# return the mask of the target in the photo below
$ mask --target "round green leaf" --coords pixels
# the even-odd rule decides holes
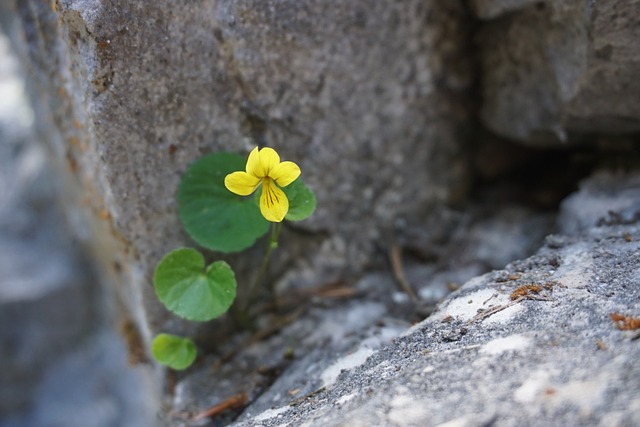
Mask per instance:
[[[211,264],[204,270],[205,262],[203,257],[198,251],[188,248],[181,248],[173,251],[165,256],[156,267],[154,278],[154,284],[157,296],[167,309],[179,316],[188,320],[199,321],[207,321],[220,316],[228,310],[236,296],[236,281],[234,273],[227,263],[223,261],[217,261]]]
[[[312,190],[306,186],[301,179],[298,179],[283,189],[289,200],[289,210],[285,218],[286,219],[292,221],[300,221],[305,219],[312,215],[316,207],[316,199]]]
[[[191,339],[178,337],[173,335],[162,333],[155,337],[152,344],[152,353],[155,359],[161,364],[176,370],[183,370],[190,366],[196,358],[197,349]]]
[[[183,177],[178,192],[178,203],[180,218],[188,234],[199,244],[208,249],[223,252],[238,252],[251,246],[257,239],[268,231],[269,223],[261,214],[259,208],[248,198],[233,194],[224,185],[224,179],[228,173],[245,169],[246,159],[236,154],[223,152],[212,154],[199,159],[188,168]]]

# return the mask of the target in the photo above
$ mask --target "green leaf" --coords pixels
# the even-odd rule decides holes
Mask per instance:
[[[183,370],[190,366],[196,358],[197,349],[191,339],[187,338],[183,338],[173,335],[162,333],[154,338],[152,345],[152,353],[155,359],[161,364],[176,370]]]
[[[205,262],[203,256],[196,250],[188,248],[179,248],[166,255],[156,267],[154,278],[154,284],[157,296],[167,309],[179,316],[188,320],[199,321],[207,321],[220,316],[228,310],[236,296],[236,281],[234,273],[227,263],[223,261],[217,261],[211,264],[204,270]]]
[[[289,210],[285,218],[286,219],[292,221],[300,221],[305,219],[312,215],[316,207],[316,199],[312,190],[306,186],[301,179],[298,179],[283,189],[289,200]]]
[[[183,177],[178,192],[178,203],[180,218],[188,234],[199,244],[208,249],[227,253],[240,251],[249,247],[269,230],[269,223],[261,214],[259,209],[249,197],[241,197],[230,192],[224,185],[224,179],[228,173],[245,169],[246,159],[237,154],[223,152],[212,154],[199,159],[188,168]]]

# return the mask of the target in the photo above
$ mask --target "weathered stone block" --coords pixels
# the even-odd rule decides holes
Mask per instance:
[[[0,420],[1,425],[5,417],[24,409],[32,403],[34,391],[49,367],[79,341],[86,338],[96,322],[91,320],[91,313],[96,307],[96,289],[91,287],[89,269],[69,238],[58,203],[55,199],[55,190],[42,147],[37,146],[30,131],[31,112],[24,98],[23,88],[17,76],[17,61],[10,56],[8,40],[0,35],[0,285]]]
[[[43,426],[87,427],[87,422],[96,427],[119,425],[157,426],[156,414],[158,406],[157,385],[151,386],[151,369],[127,366],[127,356],[124,344],[111,323],[113,299],[106,295],[99,279],[95,275],[91,261],[72,237],[57,197],[60,193],[59,183],[48,162],[46,151],[33,131],[33,115],[26,98],[16,58],[10,51],[8,39],[0,33],[0,367],[0,425],[16,427]]]
[[[57,0],[52,5],[32,0],[9,3],[20,19],[13,29],[14,39],[24,45],[34,74],[34,94],[45,106],[40,117],[46,119],[59,157],[65,159],[77,193],[93,211],[90,233],[100,249],[101,263],[110,273],[147,339],[157,330],[185,330],[156,301],[150,281],[155,263],[169,250],[189,243],[178,222],[174,195],[182,172],[197,157],[215,150],[246,152],[255,144],[271,145],[301,165],[305,181],[316,191],[320,205],[314,218],[289,230],[274,270],[281,275],[289,264],[287,281],[296,280],[295,269],[311,270],[310,283],[361,271],[399,218],[410,221],[426,214],[433,205],[455,199],[464,193],[467,183],[462,133],[469,120],[466,93],[470,78],[466,52],[466,15],[461,1],[423,0],[398,3],[295,1],[195,1],[178,6],[168,0],[141,3],[133,0],[101,1]],[[249,261],[232,260],[241,280],[246,279]]]
[[[480,40],[481,47],[483,105],[481,115],[483,122],[491,129],[499,134],[531,145],[552,146],[576,140],[578,136],[593,132],[615,134],[638,132],[640,127],[640,82],[637,78],[640,73],[640,45],[636,42],[640,37],[640,1],[600,1],[573,0],[562,2],[502,2],[498,1],[476,2],[478,14],[481,18],[494,18],[499,12],[517,6],[518,10],[485,23]]]

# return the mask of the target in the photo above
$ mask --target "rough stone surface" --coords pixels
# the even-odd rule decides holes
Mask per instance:
[[[493,19],[510,12],[525,8],[540,2],[539,0],[471,0],[470,4],[477,16],[481,19]]]
[[[535,256],[509,264],[503,269],[474,278],[444,301],[433,315],[403,333],[389,344],[387,339],[379,343],[380,349],[371,349],[364,340],[333,360],[329,368],[287,371],[275,382],[287,386],[266,393],[241,416],[238,426],[269,426],[292,425],[323,426],[353,425],[436,426],[532,425],[634,426],[640,424],[640,372],[637,368],[640,332],[619,330],[609,316],[614,313],[640,318],[640,288],[637,284],[640,267],[640,208],[635,207],[631,217],[616,209],[603,217],[593,209],[589,229],[572,235],[552,235]],[[593,190],[583,190],[563,211],[565,221],[586,219],[575,200],[579,199],[588,205],[607,201],[593,196]],[[593,178],[584,188],[599,188],[603,194],[625,185],[636,189],[635,200],[640,201],[636,178],[618,178],[611,187],[612,179]],[[510,297],[519,287],[538,284],[539,292],[517,300]],[[330,373],[342,370],[333,383],[322,381]]]
[[[0,424],[4,427],[111,427],[115,426],[158,427],[158,401],[156,386],[145,369],[133,368],[127,364],[126,351],[121,338],[112,328],[103,328],[67,350],[64,354],[48,367],[45,374],[40,380],[31,398],[32,402],[27,411],[5,413],[0,419]]]
[[[479,18],[496,18],[499,13],[511,11],[493,20],[483,22],[479,42],[481,46],[482,86],[483,103],[480,117],[485,125],[500,135],[536,146],[555,146],[568,142],[580,142],[588,133],[621,134],[640,131],[640,83],[637,78],[640,73],[640,45],[636,42],[640,37],[640,0],[596,1],[572,0],[563,2],[497,1],[475,1]]]
[[[96,294],[87,284],[90,270],[82,266],[82,261],[65,231],[63,217],[53,195],[55,187],[51,182],[43,150],[31,141],[30,125],[32,114],[25,100],[20,80],[16,76],[17,66],[16,59],[8,56],[8,41],[2,36],[0,43],[0,96],[2,103],[0,110],[0,270],[0,357],[3,368],[0,374],[0,412],[6,413],[23,409],[29,405],[32,394],[47,367],[68,347],[87,336],[93,324],[90,314],[91,307],[95,304]]]
[[[150,284],[154,265],[169,250],[189,243],[178,223],[174,194],[182,171],[200,155],[222,149],[245,153],[256,143],[276,147],[284,157],[300,163],[305,181],[316,191],[320,206],[313,218],[288,234],[275,264],[275,277],[283,271],[277,265],[317,272],[310,282],[356,273],[371,263],[373,250],[393,229],[396,220],[417,221],[432,205],[461,198],[468,183],[462,133],[469,122],[466,92],[471,80],[466,51],[466,13],[460,0],[416,0],[400,3],[293,1],[196,1],[177,7],[171,2],[57,0],[53,3],[31,0],[8,3],[20,19],[10,23],[16,42],[26,46],[27,59],[32,68],[35,93],[44,105],[42,117],[50,120],[54,149],[65,162],[86,205],[92,207],[94,221],[87,227],[116,283],[130,283],[121,292],[147,340],[156,330],[187,332],[189,327],[172,319],[157,303]],[[251,255],[232,263],[241,276],[255,260]]]
[[[204,425],[203,421],[193,421],[198,414],[235,396],[245,396],[248,402],[215,418],[209,425],[220,425],[230,422],[247,406],[241,416],[245,419],[270,409],[285,406],[323,387],[330,388],[343,370],[358,366],[378,350],[391,344],[393,339],[415,322],[433,312],[435,305],[460,284],[496,265],[504,266],[504,259],[512,260],[543,243],[545,234],[552,230],[550,215],[512,206],[479,215],[477,206],[467,206],[463,211],[445,213],[438,221],[451,236],[446,242],[424,236],[432,245],[413,246],[413,250],[431,254],[432,262],[414,262],[408,251],[403,255],[405,277],[417,296],[415,302],[397,282],[390,271],[370,273],[354,283],[340,283],[310,292],[304,289],[283,298],[280,304],[285,314],[263,318],[257,335],[253,338],[243,334],[216,349],[218,354],[199,359],[195,367],[184,377],[179,379],[170,402],[171,425]],[[202,338],[197,344],[207,346],[206,339]],[[412,242],[404,242],[410,248]]]
[[[176,426],[205,425],[223,425],[229,423],[244,409],[244,405],[222,414],[210,423],[193,421],[196,415],[237,395],[245,395],[250,405],[247,410],[253,415],[273,407],[280,407],[321,387],[332,385],[342,369],[359,365],[376,350],[389,343],[392,338],[408,327],[408,323],[389,317],[389,300],[374,301],[370,298],[343,302],[339,298],[333,300],[316,298],[316,303],[297,313],[295,320],[276,335],[268,340],[247,345],[240,340],[234,344],[239,352],[233,359],[220,364],[217,358],[206,359],[177,385],[170,405],[173,416],[168,424]],[[359,295],[376,294],[394,284],[387,277],[371,276],[356,286]],[[407,298],[400,298],[395,308],[407,308]]]
[[[640,175],[627,176],[622,172],[612,172],[602,171],[590,179],[581,182],[581,191],[574,193],[563,201],[558,220],[558,229],[560,233],[571,235],[588,232],[595,225],[610,222],[632,223],[637,220],[638,211],[640,207]],[[598,220],[594,224],[594,219]]]
[[[0,34],[0,273],[0,425],[4,427],[63,427],[154,426],[158,399],[150,369],[127,367],[127,354],[121,338],[114,330],[109,310],[111,299],[105,295],[88,259],[71,236],[58,200],[59,183],[46,160],[46,152],[33,133],[33,113],[27,104],[16,58],[10,54],[8,40]]]

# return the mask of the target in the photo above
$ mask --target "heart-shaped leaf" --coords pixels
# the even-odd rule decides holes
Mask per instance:
[[[154,282],[156,293],[161,302],[171,311],[177,315],[188,320],[201,321],[207,321],[220,316],[228,310],[236,295],[236,281],[234,273],[227,263],[223,261],[217,261],[211,264],[205,269],[204,257],[198,251],[188,248],[181,248],[173,251],[165,256],[156,267]]]
[[[191,365],[195,359],[197,354],[197,349],[191,339],[187,338],[183,338],[173,335],[162,333],[155,337],[152,344],[152,353],[155,359],[161,364],[176,370],[181,370],[185,369]]]
[[[245,169],[246,159],[237,154],[222,152],[208,155],[197,160],[188,168],[183,177],[178,192],[178,203],[180,218],[187,232],[197,243],[208,249],[227,253],[240,251],[249,247],[269,230],[269,224],[251,198],[242,197],[232,193],[225,187],[224,180],[227,174]]]

